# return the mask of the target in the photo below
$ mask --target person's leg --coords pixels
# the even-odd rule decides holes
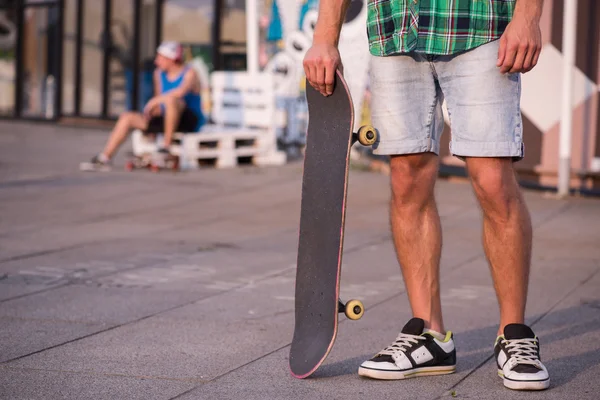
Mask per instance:
[[[439,266],[442,243],[440,221],[434,197],[434,186],[438,171],[439,140],[443,129],[443,117],[441,107],[442,94],[433,74],[429,62],[420,56],[374,57],[372,61],[372,119],[380,134],[379,142],[374,146],[374,154],[388,154],[392,156],[390,161],[392,194],[390,216],[394,244],[402,272],[413,316],[424,320],[425,327],[438,332],[444,332],[439,290]]]
[[[168,148],[172,141],[173,135],[176,131],[179,125],[180,118],[182,113],[185,108],[185,103],[178,99],[172,97],[168,97],[163,103],[164,107],[164,142],[163,144],[164,148]]]
[[[148,122],[141,113],[131,112],[124,112],[119,118],[110,136],[102,153],[107,159],[111,159],[132,129],[140,129],[144,130],[148,127]]]
[[[438,171],[438,157],[433,153],[418,154],[392,157],[390,161],[392,194],[390,213],[391,225],[394,243],[404,280],[413,315],[424,320],[426,328],[439,332],[445,332],[443,323],[440,296],[439,267],[442,243],[441,224],[434,196],[434,186]]]
[[[443,126],[443,117],[441,107],[441,94],[429,62],[419,55],[373,58],[371,70],[372,98],[372,121],[380,136],[374,147],[374,154],[391,155],[391,185],[390,220],[394,242],[413,316],[404,327],[394,342],[363,363],[359,368],[359,375],[377,379],[402,379],[422,375],[447,374],[455,371],[456,355],[451,332],[445,332],[442,316],[440,297],[439,266],[442,242],[440,220],[434,196],[434,186],[438,171],[439,141]]]
[[[531,328],[524,324],[531,254],[532,230],[530,217],[522,195],[519,190],[512,163],[523,157],[522,122],[520,111],[520,74],[501,74],[496,65],[498,40],[454,57],[442,58],[435,66],[446,101],[452,129],[451,153],[465,159],[474,190],[482,211],[483,219],[483,245],[494,283],[500,310],[500,323],[494,349],[499,374],[503,379],[504,385],[512,389],[546,389],[549,385],[549,375],[539,357],[539,342]]]
[[[550,383],[548,371],[541,361],[539,342],[531,328],[524,323],[532,244],[532,228],[530,216],[516,179],[511,159],[501,158],[479,158],[471,157],[466,160],[474,191],[481,207],[483,216],[483,244],[492,275],[500,309],[500,325],[494,347],[494,352],[498,368],[498,373],[507,388],[518,390],[542,390],[548,388]]]
[[[107,142],[102,152],[93,156],[89,162],[84,162],[80,163],[80,169],[84,171],[110,171],[112,163],[111,159],[132,129],[136,128],[146,130],[148,123],[142,114],[131,112],[124,112],[119,118],[107,141]]]
[[[476,196],[480,204],[483,216],[483,245],[491,270],[500,309],[500,323],[498,335],[502,334],[506,325],[513,323],[523,324],[524,320],[532,245],[532,227],[528,210],[518,185],[510,158],[480,158],[470,157],[465,160]]]
[[[452,58],[441,58],[441,62],[435,64],[441,86],[444,92],[452,130],[451,153],[465,159],[475,191],[483,212],[484,226],[483,241],[486,254],[490,263],[501,311],[500,333],[508,322],[523,323],[528,277],[531,240],[531,228],[527,211],[520,195],[512,166],[513,160],[523,157],[522,126],[520,111],[520,78],[518,74],[501,74],[495,64],[498,46],[497,40]]]

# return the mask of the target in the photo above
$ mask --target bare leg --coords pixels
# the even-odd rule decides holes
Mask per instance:
[[[489,263],[500,308],[500,320],[499,333],[501,335],[506,324],[524,322],[532,243],[532,229],[530,216],[518,185],[510,159],[494,158],[468,158],[467,165],[475,193],[479,201],[483,214],[483,245]]]
[[[392,157],[391,162],[391,175],[392,193],[390,218],[394,241],[413,315],[425,321],[425,327],[441,333],[445,332],[442,316],[440,296],[439,269],[442,241],[440,219],[434,197],[434,187],[438,169],[438,157],[432,153],[409,155]]]
[[[113,130],[103,151],[103,154],[108,158],[112,158],[112,157],[123,142],[132,129],[139,129],[146,130],[149,124],[142,114],[133,112],[124,112],[119,118]]]
[[[181,101],[175,98],[168,98],[164,103],[165,108],[164,127],[164,147],[167,148],[169,147],[172,141],[173,135],[178,127],[180,118],[184,108],[185,104]]]

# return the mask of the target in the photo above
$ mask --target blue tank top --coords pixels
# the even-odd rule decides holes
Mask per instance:
[[[202,111],[201,104],[201,97],[199,93],[188,92],[183,98],[187,108],[196,114],[198,120],[196,128],[196,131],[199,131],[206,121]],[[185,74],[188,71],[189,67],[185,67],[178,77],[171,81],[169,80],[166,71],[160,71],[161,89],[161,94],[165,93],[178,87],[182,84]]]

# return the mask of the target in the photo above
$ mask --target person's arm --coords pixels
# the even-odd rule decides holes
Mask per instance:
[[[158,69],[155,69],[153,73],[153,84],[154,90],[153,97],[149,99],[147,103],[144,106],[142,113],[147,120],[148,120],[152,117],[160,114],[157,108],[158,104],[155,99],[157,99],[162,89],[161,87],[160,72]]]
[[[196,72],[192,69],[189,69],[185,74],[181,84],[177,87],[156,97],[159,103],[168,97],[175,97],[181,99],[189,93],[195,91],[197,84],[198,80]]]
[[[319,11],[317,23],[315,29],[312,46],[306,54],[303,62],[305,73],[309,84],[324,95],[330,95],[333,91],[334,78],[336,69],[343,69],[338,48],[339,39],[342,26],[350,0],[321,0],[319,4]]]
[[[196,72],[192,69],[189,69],[186,73],[181,83],[178,87],[161,94],[156,95],[151,99],[149,100],[144,109],[144,114],[151,115],[154,108],[157,107],[167,99],[167,98],[174,97],[178,99],[182,99],[188,93],[195,90],[198,80]]]
[[[320,2],[319,7],[318,19],[315,28],[313,39],[313,43],[327,43],[337,46],[339,43],[339,39],[342,26],[350,0],[324,0]]]
[[[160,71],[157,69],[156,69],[153,74],[154,92],[154,97],[159,96],[162,90],[161,88]]]
[[[541,39],[541,34],[539,23],[542,14],[543,4],[543,0],[517,0],[513,17],[511,21],[508,25],[500,40],[500,45],[498,55],[497,65],[502,73],[513,73],[520,72],[524,73],[530,71],[537,63],[542,46]]]

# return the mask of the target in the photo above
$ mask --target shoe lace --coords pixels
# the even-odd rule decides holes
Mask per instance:
[[[501,342],[505,345],[510,357],[514,359],[516,364],[529,364],[538,367],[540,363],[537,351],[538,340],[535,338],[525,338],[523,339],[515,339],[509,340],[505,339]]]
[[[421,340],[425,340],[424,336],[400,333],[394,342],[378,353],[380,355],[389,355],[393,356],[399,353],[403,353],[414,344],[418,343]]]

